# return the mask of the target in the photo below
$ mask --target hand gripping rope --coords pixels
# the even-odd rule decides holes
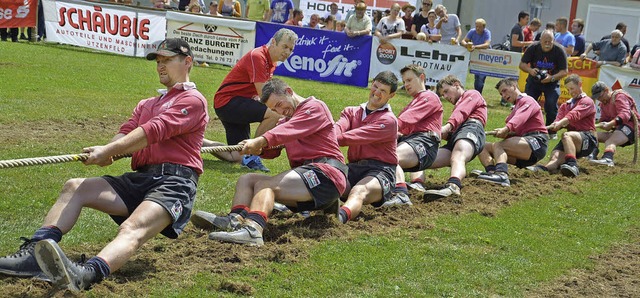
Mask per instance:
[[[29,158],[8,160],[0,160],[0,169],[9,168],[28,166],[50,164],[77,161],[84,161],[88,159],[90,153],[82,153],[78,154],[73,154],[53,156]],[[231,146],[222,146],[202,147],[201,153],[226,152],[241,151],[243,147],[242,145],[235,145]],[[132,154],[122,154],[113,156],[113,159],[118,159],[132,156]],[[278,146],[274,147],[268,147],[268,149],[276,149],[283,148],[283,146]]]

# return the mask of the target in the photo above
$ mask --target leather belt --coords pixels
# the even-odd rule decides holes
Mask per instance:
[[[330,165],[338,169],[339,170],[347,177],[348,171],[348,167],[343,163],[336,159],[327,157],[322,157],[320,158],[311,159],[303,161],[303,164],[320,163],[325,163]]]
[[[163,163],[161,164],[146,165],[138,169],[137,171],[143,173],[147,173],[157,175],[165,175],[178,176],[184,178],[190,179],[197,184],[199,176],[195,170],[189,167],[183,165],[171,163]]]

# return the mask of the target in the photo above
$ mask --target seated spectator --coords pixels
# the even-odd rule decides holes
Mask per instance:
[[[218,5],[218,13],[222,15],[222,16],[235,17],[242,17],[242,13],[241,4],[236,0],[223,0],[222,5]]]
[[[366,14],[367,5],[363,2],[359,2],[356,6],[355,13],[356,14],[352,15],[346,23],[345,32],[350,37],[354,37],[363,35],[367,35],[371,34],[372,28],[371,18]]]
[[[404,20],[399,16],[400,8],[400,4],[394,3],[390,10],[390,15],[382,18],[377,25],[374,35],[379,38],[381,43],[385,43],[392,39],[397,38],[401,38],[405,31],[405,27]]]
[[[599,67],[602,65],[606,64],[618,66],[622,66],[625,62],[626,53],[626,49],[625,45],[621,42],[622,32],[616,29],[612,31],[611,35],[611,39],[602,40],[597,42],[592,43],[588,45],[584,53],[580,56],[582,59],[586,58],[593,48],[593,50],[599,51],[597,66]]]
[[[311,15],[309,23],[304,26],[305,27],[316,29],[320,29],[320,25],[319,24],[320,20],[319,15],[314,13],[314,14]]]
[[[302,21],[304,17],[302,10],[296,8],[296,9],[293,10],[293,15],[291,19],[288,20],[283,24],[288,25],[302,27],[303,24]]]
[[[613,158],[616,151],[616,146],[623,147],[634,144],[636,133],[638,127],[634,127],[632,112],[636,117],[640,117],[636,106],[634,100],[629,93],[621,89],[613,91],[602,81],[598,81],[592,87],[592,99],[600,101],[600,120],[597,127],[606,131],[597,133],[598,142],[605,143],[605,150],[601,159],[597,159],[597,152],[590,161],[591,163],[610,166],[614,166]]]

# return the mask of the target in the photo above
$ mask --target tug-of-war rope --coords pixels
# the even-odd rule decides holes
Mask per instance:
[[[68,162],[79,161],[84,161],[88,159],[90,153],[82,153],[78,154],[73,154],[53,156],[39,157],[8,160],[0,160],[0,169],[10,168],[39,165],[51,164]],[[233,145],[231,146],[222,146],[202,147],[201,153],[228,152],[237,151],[241,151],[243,147],[242,145]],[[132,154],[123,154],[119,155],[113,156],[113,160],[132,156]],[[274,147],[270,147],[269,149],[275,149],[284,148],[281,146]]]

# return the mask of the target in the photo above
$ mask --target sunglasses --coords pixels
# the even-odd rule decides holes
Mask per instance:
[[[428,6],[432,6],[432,3],[427,3],[423,2],[422,4]]]

